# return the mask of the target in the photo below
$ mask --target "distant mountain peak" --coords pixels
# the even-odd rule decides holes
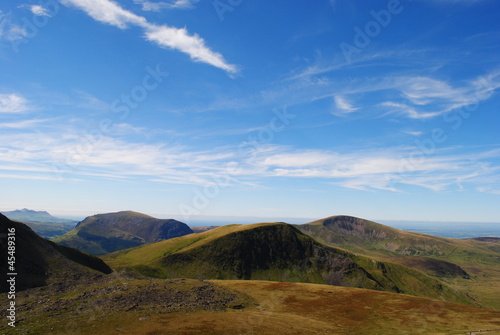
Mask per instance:
[[[12,212],[27,213],[38,213],[49,214],[48,212],[44,211],[37,211],[26,208],[24,208],[20,210],[15,210]]]
[[[145,214],[128,210],[124,211],[109,213],[97,214],[86,218],[77,225],[74,230],[58,238],[57,241],[64,245],[74,247],[80,250],[93,254],[103,254],[137,246],[146,243],[150,243],[194,233],[185,223],[172,219],[158,219]]]
[[[12,220],[24,222],[48,223],[67,224],[72,225],[76,222],[73,220],[65,219],[52,216],[51,214],[46,211],[37,211],[26,208],[16,210],[3,212],[3,214]]]

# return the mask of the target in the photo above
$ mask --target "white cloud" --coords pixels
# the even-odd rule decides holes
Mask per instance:
[[[13,129],[23,129],[32,128],[37,125],[41,123],[45,122],[45,120],[22,120],[24,121],[8,122],[4,122],[0,123],[0,128]]]
[[[389,107],[389,112],[385,114],[395,113],[405,115],[410,118],[415,119],[425,119],[434,117],[443,113],[439,112],[418,112],[416,108],[406,105],[406,104],[389,101],[380,104],[380,106]]]
[[[0,94],[0,113],[21,113],[29,110],[28,103],[26,99],[19,95],[15,94]]]
[[[146,37],[149,41],[153,41],[160,46],[179,50],[189,55],[193,60],[207,63],[231,73],[235,73],[239,71],[236,66],[228,64],[220,53],[210,51],[205,45],[204,40],[197,35],[190,36],[184,28],[181,29],[173,28],[166,26],[150,26],[146,33]]]
[[[494,69],[475,78],[457,81],[446,80],[434,74],[450,62],[456,61],[456,58],[437,58],[433,56],[441,50],[422,49],[418,50],[398,49],[373,53],[364,53],[348,65],[339,54],[310,63],[301,69],[294,70],[280,83],[280,87],[265,91],[266,96],[276,101],[289,99],[288,105],[300,104],[323,99],[334,99],[336,111],[342,115],[356,107],[357,114],[372,117],[378,114],[383,116],[396,114],[413,119],[428,119],[437,117],[451,111],[482,102],[492,96],[500,87],[500,70]],[[360,67],[381,67],[393,68],[394,73],[384,72],[381,76],[367,77],[365,75],[353,76]],[[356,105],[351,104],[346,97],[356,100]],[[414,72],[415,67],[419,69],[418,73]]]
[[[409,185],[422,187],[437,191],[456,189],[462,189],[464,184],[491,184],[491,176],[497,176],[499,171],[494,166],[492,162],[500,157],[500,152],[497,150],[471,155],[450,154],[454,149],[438,150],[431,155],[426,155],[418,147],[400,148],[393,148],[345,153],[314,150],[303,150],[299,151],[284,147],[275,146],[253,154],[253,159],[249,161],[245,171],[269,177],[308,178],[318,178],[328,180],[332,183],[344,187],[362,190],[380,190],[401,191],[403,185]],[[487,180],[480,180],[489,176]]]
[[[200,0],[177,0],[173,2],[155,2],[144,0],[134,0],[134,3],[142,5],[142,11],[151,11],[158,12],[164,9],[190,9],[194,7],[193,5]]]
[[[89,180],[98,179],[143,180],[179,184],[202,184],[213,183],[214,176],[227,175],[227,167],[230,163],[238,169],[232,169],[229,183],[259,187],[266,186],[267,180],[279,178],[310,179],[347,188],[370,191],[378,190],[391,191],[404,191],[407,186],[416,186],[438,191],[460,190],[464,188],[489,192],[500,188],[500,148],[483,151],[471,147],[472,154],[465,154],[467,148],[452,148],[436,149],[430,154],[426,154],[416,146],[339,152],[330,150],[297,149],[289,146],[261,145],[248,151],[242,150],[239,145],[200,150],[178,143],[154,142],[144,134],[148,133],[147,129],[127,124],[117,124],[116,129],[107,134],[96,135],[91,132],[83,133],[76,125],[63,128],[51,122],[44,122],[43,134],[38,125],[45,120],[26,120],[4,124],[1,128],[10,128],[9,132],[0,132],[0,169],[10,175],[16,175],[20,178],[47,178],[69,180]],[[135,133],[134,139],[123,140],[123,134]]]
[[[326,152],[309,150],[310,151],[281,154],[274,154],[264,158],[261,163],[265,166],[278,166],[286,168],[291,167],[297,168],[298,167],[308,167],[321,166],[333,164],[339,157]]]
[[[438,99],[442,99],[446,101],[457,101],[455,100],[463,101],[462,98],[466,90],[453,88],[447,83],[443,81],[428,77],[417,76],[415,77],[401,77],[396,80],[396,82],[402,94],[415,105],[426,105]]]
[[[344,97],[339,95],[335,95],[337,96],[334,96],[334,101],[336,109],[336,112],[333,113],[336,115],[342,115],[354,112],[354,111],[358,110],[358,108],[354,108],[352,104]]]
[[[421,131],[404,131],[404,133],[414,136],[420,136],[424,133]]]
[[[124,29],[131,25],[140,27],[144,29],[146,39],[155,43],[160,46],[175,49],[187,54],[195,61],[199,62],[203,62],[224,70],[232,75],[239,71],[235,65],[228,64],[222,55],[209,49],[205,44],[204,40],[196,34],[190,35],[185,28],[175,28],[164,25],[158,25],[150,23],[144,18],[124,9],[114,2],[109,0],[62,0],[62,3],[69,6],[72,5],[84,11],[90,16],[97,21],[115,26],[121,29]]]
[[[39,5],[33,5],[29,7],[31,8],[30,9],[33,14],[39,16],[46,16],[50,17],[50,15],[47,10],[43,7]]]
[[[3,39],[9,41],[14,41],[22,39],[27,37],[28,36],[28,32],[22,27],[18,25],[14,24],[13,24],[7,19],[3,19],[0,15],[0,39]]]

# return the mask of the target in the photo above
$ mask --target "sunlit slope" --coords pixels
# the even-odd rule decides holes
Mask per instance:
[[[321,242],[333,247],[340,247],[359,254],[405,265],[439,278],[458,290],[465,292],[478,303],[484,306],[500,309],[500,251],[499,245],[496,239],[454,239],[403,231],[370,221],[348,216],[334,216],[306,224],[297,226],[298,229]]]
[[[500,255],[486,245],[475,240],[464,240],[447,238],[411,232],[403,231],[374,222],[350,216],[333,216],[328,218],[297,226],[298,229],[325,244],[345,248],[355,252],[381,255],[423,256],[466,262],[467,261],[487,263],[500,261]]]
[[[443,283],[420,272],[401,265],[358,256],[341,249],[328,247],[316,241],[290,225],[282,223],[266,223],[250,225],[234,225],[219,228],[199,234],[194,234],[118,252],[103,257],[107,263],[115,269],[132,268],[145,275],[161,278],[172,278],[181,277],[211,279],[231,279],[264,280],[326,284],[349,287],[356,287],[415,295],[465,303],[472,303],[466,296],[448,287]]]

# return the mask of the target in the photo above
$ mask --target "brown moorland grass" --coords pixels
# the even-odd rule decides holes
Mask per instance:
[[[148,310],[134,309],[127,311],[105,311],[92,319],[85,317],[87,311],[82,310],[77,313],[59,311],[45,314],[42,321],[44,325],[37,334],[86,334],[202,334],[206,335],[225,334],[356,334],[364,335],[386,334],[466,334],[483,330],[497,330],[488,334],[500,334],[500,312],[492,310],[404,295],[360,289],[311,284],[256,281],[231,281],[215,280],[210,282],[216,286],[228,289],[232,292],[241,292],[252,298],[257,304],[253,303],[242,309],[229,308],[217,311],[209,310],[162,312],[148,313]],[[159,284],[162,280],[153,280]]]

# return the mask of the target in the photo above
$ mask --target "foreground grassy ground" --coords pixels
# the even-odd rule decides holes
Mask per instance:
[[[23,307],[18,312],[19,323],[17,329],[8,329],[4,321],[0,327],[0,333],[11,334],[177,334],[362,334],[462,334],[482,330],[497,330],[488,334],[500,334],[500,312],[492,310],[404,295],[360,289],[311,284],[256,281],[216,281],[131,279],[114,274],[101,281],[61,290],[54,288],[29,290],[20,294],[18,301]],[[52,290],[62,291],[54,297]],[[2,297],[0,303],[4,306],[6,300]]]

